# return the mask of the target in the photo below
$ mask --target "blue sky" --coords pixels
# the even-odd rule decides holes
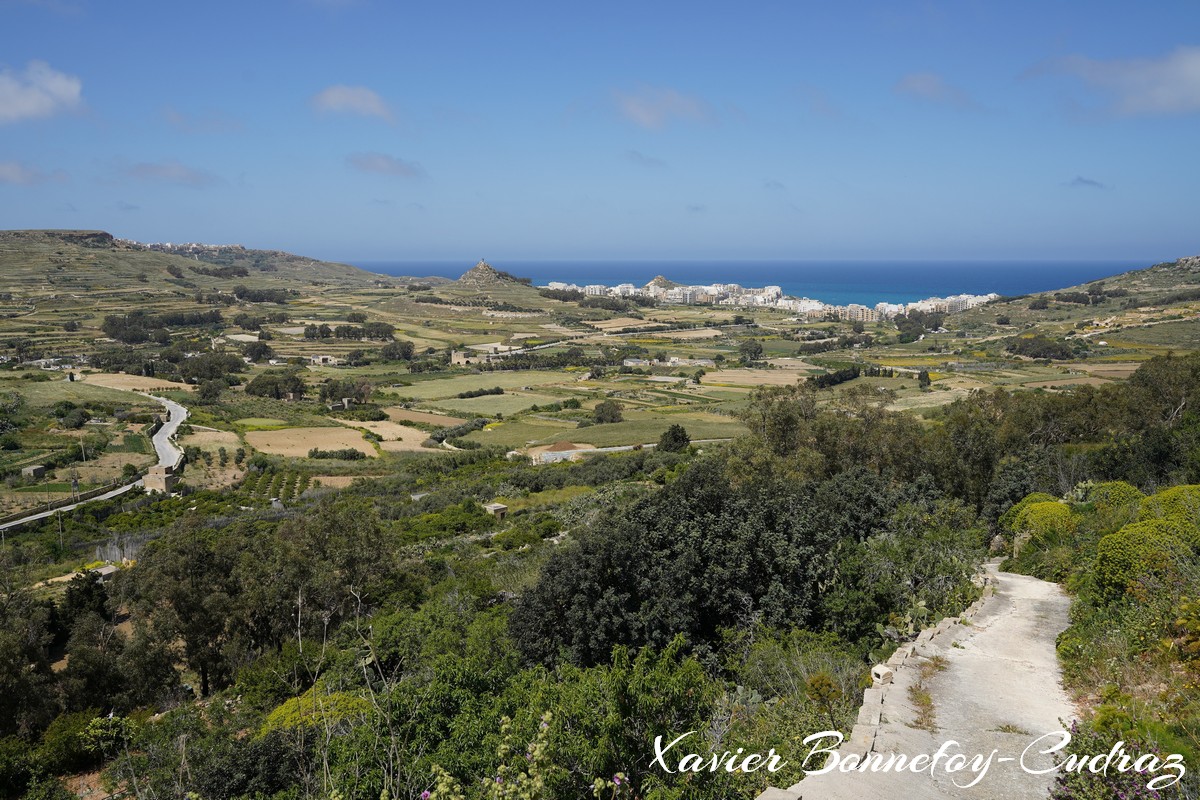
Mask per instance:
[[[813,259],[1129,259],[1148,262],[1200,252],[1200,4],[1185,2],[873,2],[631,3],[405,3],[380,0],[268,0],[196,3],[0,0],[0,227],[100,228],[141,241],[235,242],[341,260],[596,258]]]

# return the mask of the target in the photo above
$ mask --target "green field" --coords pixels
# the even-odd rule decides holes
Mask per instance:
[[[1120,347],[1128,345],[1135,345],[1167,346],[1177,350],[1185,350],[1200,347],[1200,319],[1183,320],[1159,323],[1145,327],[1129,327],[1106,336],[1093,337],[1097,339],[1103,338],[1111,347]]]
[[[666,428],[673,424],[681,424],[693,440],[731,438],[746,433],[746,427],[735,419],[710,413],[682,411],[673,413],[626,410],[623,422],[578,428],[569,423],[558,423],[540,419],[523,419],[517,422],[502,424],[470,434],[467,439],[485,444],[516,448],[531,442],[545,444],[561,441],[591,444],[601,447],[655,443]]]
[[[276,418],[250,417],[235,420],[234,424],[250,429],[271,429],[288,427],[289,423],[285,420]]]
[[[66,400],[82,405],[88,402],[118,403],[126,407],[141,405],[160,407],[151,401],[131,392],[93,385],[82,382],[69,382],[56,373],[51,381],[23,380],[0,372],[0,392],[14,391],[22,395],[28,404],[39,407],[49,407],[61,401]]]
[[[57,482],[17,488],[13,491],[24,493],[70,493],[72,489],[70,482]],[[80,483],[79,488],[79,492],[85,492],[97,487],[91,484]]]
[[[568,382],[572,378],[566,373],[549,371],[496,371],[475,374],[461,375],[434,380],[429,380],[407,387],[403,387],[392,390],[385,390],[398,396],[421,400],[452,398],[459,393],[498,386],[505,389],[512,389],[524,386],[535,386]]]
[[[498,413],[507,415],[519,412],[536,405],[544,405],[555,402],[560,398],[547,395],[518,392],[507,392],[502,395],[491,395],[473,398],[453,398],[435,401],[426,405],[444,409],[461,415],[476,416],[493,416]]]

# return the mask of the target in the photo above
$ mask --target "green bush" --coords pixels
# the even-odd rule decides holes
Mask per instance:
[[[15,735],[0,739],[0,798],[18,797],[22,794],[32,778],[34,767],[33,755],[27,742]]]
[[[1128,524],[1115,533],[1103,537],[1098,544],[1095,565],[1095,576],[1098,589],[1110,598],[1121,595],[1134,583],[1153,576],[1163,577],[1173,571],[1189,553],[1188,545],[1175,533],[1176,528],[1171,521],[1151,520]]]
[[[1016,529],[1016,522],[1017,518],[1029,504],[1054,501],[1058,499],[1044,492],[1034,492],[1016,503],[1000,516],[998,520],[1000,527],[1013,533]]]
[[[1138,515],[1139,521],[1156,521],[1164,523],[1173,533],[1186,542],[1195,550],[1200,551],[1200,485],[1180,485],[1161,491],[1142,500]]]
[[[1107,513],[1140,503],[1146,496],[1135,487],[1124,481],[1112,481],[1095,485],[1089,491],[1086,498],[1089,502],[1093,503],[1097,510]]]
[[[1147,497],[1141,502],[1138,518],[1143,521],[1168,517],[1176,517],[1190,522],[1193,526],[1200,523],[1200,485],[1182,485],[1163,490]]]
[[[492,539],[492,544],[504,550],[512,550],[527,545],[540,544],[542,538],[534,531],[525,527],[516,527],[495,535]]]
[[[268,715],[260,731],[261,736],[277,730],[293,730],[307,728],[325,730],[369,716],[371,712],[371,704],[364,698],[348,692],[335,691],[330,692],[320,682],[300,696],[287,700]]]
[[[84,711],[60,715],[45,731],[40,744],[36,751],[37,762],[45,772],[52,775],[77,771],[92,765],[96,756],[87,750],[82,736],[90,721],[100,713],[95,708]]]
[[[1063,536],[1074,532],[1075,524],[1069,507],[1063,503],[1052,500],[1027,504],[1017,516],[1014,525],[1016,531],[1030,534],[1030,538],[1041,538],[1054,535]]]

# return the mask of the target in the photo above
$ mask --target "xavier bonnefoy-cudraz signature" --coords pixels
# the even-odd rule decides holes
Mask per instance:
[[[967,789],[985,780],[989,769],[996,763],[1015,763],[1031,775],[1070,772],[1101,774],[1133,772],[1146,775],[1148,789],[1161,790],[1177,784],[1187,771],[1181,754],[1162,755],[1132,752],[1119,741],[1106,753],[1074,753],[1069,750],[1072,737],[1068,731],[1059,730],[1036,737],[1020,753],[1004,753],[995,749],[987,753],[968,753],[954,739],[943,742],[935,752],[915,754],[871,753],[864,755],[838,753],[843,737],[838,731],[824,731],[805,737],[802,768],[806,776],[836,772],[851,775],[870,772],[895,773],[907,772],[949,776],[956,786]],[[654,741],[654,757],[650,764],[672,774],[710,772],[751,773],[761,770],[777,772],[790,763],[784,755],[771,748],[766,752],[746,752],[745,748],[704,755],[689,750],[689,746],[697,743],[697,731],[689,731],[670,740],[658,735]],[[1039,756],[1055,755],[1057,764],[1044,767]]]

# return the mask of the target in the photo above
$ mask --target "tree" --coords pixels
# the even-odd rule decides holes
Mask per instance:
[[[601,402],[596,406],[593,412],[593,421],[598,424],[618,423],[622,421],[623,417],[622,413],[623,407],[619,402],[609,399]]]
[[[306,386],[298,371],[294,370],[266,370],[250,381],[245,390],[247,394],[282,399],[291,394],[298,397],[303,395]]]
[[[170,533],[143,550],[136,572],[136,605],[139,617],[152,623],[154,630],[166,633],[182,641],[184,660],[201,678],[200,694],[205,697],[215,688],[223,688],[233,676],[227,646],[233,641],[238,620],[234,610],[238,590],[234,575],[238,555],[227,538],[206,536],[198,527],[189,526]]]
[[[214,404],[218,402],[221,394],[227,386],[225,382],[221,380],[214,379],[206,381],[199,386],[196,396],[199,403],[204,404]]]
[[[76,574],[68,583],[59,610],[59,618],[63,627],[69,631],[77,619],[89,613],[108,621],[112,619],[112,614],[107,607],[108,596],[105,586],[100,580],[100,575],[92,570]]]
[[[239,373],[245,371],[246,367],[241,358],[230,354],[216,353],[206,353],[201,355],[184,359],[179,366],[180,375],[186,381],[192,383],[198,383],[205,380],[222,379],[232,373]]]
[[[264,342],[260,341],[247,343],[244,351],[245,355],[253,361],[258,362],[272,358],[275,354],[272,348]]]
[[[757,618],[769,626],[793,626],[815,621],[823,581],[834,563],[835,528],[804,488],[762,469],[741,491],[731,492],[723,461],[717,455],[697,463],[663,489],[628,507],[615,510],[581,533],[572,547],[555,550],[535,586],[524,594],[510,617],[510,631],[528,661],[551,664],[563,649],[572,662],[585,665],[607,662],[615,645],[665,647],[681,632],[692,647],[715,646],[726,629],[740,627]]]
[[[664,452],[679,452],[687,448],[690,443],[690,438],[683,426],[676,424],[672,424],[660,437],[657,447],[658,450]]]
[[[763,351],[763,346],[760,341],[753,339],[748,339],[740,344],[738,349],[743,363],[750,363],[758,360],[762,357]]]
[[[920,370],[918,374],[918,383],[920,388],[927,388],[931,386],[931,379],[928,370]]]
[[[405,340],[397,340],[388,343],[381,348],[380,353],[381,358],[391,361],[411,361],[414,355],[415,347],[413,342]]]
[[[334,402],[344,398],[351,398],[357,403],[365,403],[369,401],[374,388],[370,382],[364,379],[330,379],[321,385],[319,396],[322,402]]]

